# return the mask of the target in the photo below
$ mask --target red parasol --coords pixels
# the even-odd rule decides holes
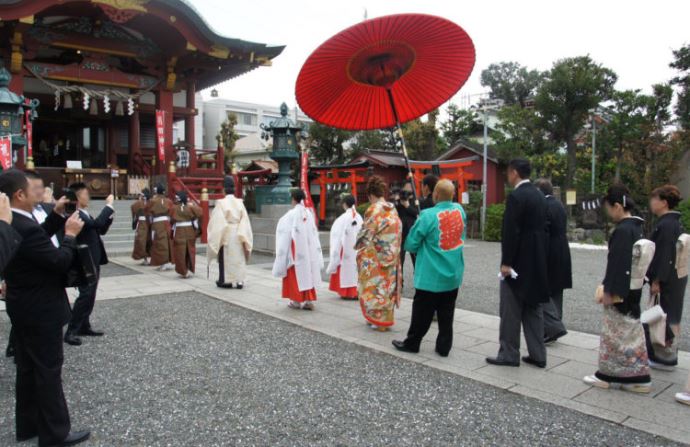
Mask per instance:
[[[475,63],[475,51],[471,38],[460,26],[444,18],[420,14],[399,14],[364,21],[340,32],[318,47],[305,62],[297,79],[296,96],[301,109],[314,120],[332,127],[353,130],[392,128],[399,122],[404,123],[425,114],[441,105],[456,93],[469,77]]]
[[[361,130],[391,128],[419,117],[440,106],[457,92],[469,77],[475,63],[475,50],[471,38],[460,26],[444,18],[421,14],[398,14],[367,20],[342,31],[325,42],[312,53],[303,66],[297,79],[296,95],[300,108],[314,120],[328,126],[350,130]],[[403,139],[403,153],[407,162],[407,153]]]

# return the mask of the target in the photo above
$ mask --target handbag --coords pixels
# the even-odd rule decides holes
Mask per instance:
[[[654,344],[665,346],[666,344],[666,326],[667,316],[659,304],[659,295],[657,294],[654,298],[654,305],[643,312],[640,317],[641,322],[648,325],[651,341]]]
[[[78,244],[76,248],[72,264],[66,275],[66,287],[74,287],[91,286],[96,284],[98,276],[96,268],[88,245],[84,244]]]

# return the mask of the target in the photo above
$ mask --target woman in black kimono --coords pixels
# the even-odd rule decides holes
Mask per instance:
[[[656,244],[655,254],[647,274],[650,282],[650,292],[652,296],[660,295],[659,303],[667,315],[666,346],[653,344],[648,335],[647,344],[651,367],[664,370],[672,370],[677,364],[678,341],[683,307],[684,295],[688,279],[687,274],[680,274],[676,268],[677,246],[680,236],[683,232],[680,213],[674,210],[680,202],[681,198],[678,188],[672,185],[667,185],[654,189],[650,198],[650,209],[658,218],[657,222],[650,239]]]
[[[599,355],[599,368],[595,374],[584,377],[584,382],[597,387],[607,389],[614,386],[629,391],[641,393],[649,393],[651,385],[651,378],[649,374],[648,358],[643,328],[639,319],[641,312],[640,304],[643,279],[652,255],[653,244],[649,241],[645,244],[635,245],[643,236],[643,222],[641,218],[632,216],[631,212],[635,205],[627,188],[622,185],[614,185],[609,188],[604,200],[604,206],[610,219],[617,225],[610,239],[608,257],[605,277],[596,297],[603,306],[603,321]]]

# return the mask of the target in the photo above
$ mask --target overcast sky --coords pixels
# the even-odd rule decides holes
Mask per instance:
[[[397,13],[414,12],[434,14],[448,18],[463,27],[473,39],[477,55],[476,65],[470,79],[457,95],[478,94],[484,91],[479,81],[480,72],[491,63],[514,60],[530,68],[546,70],[559,58],[589,54],[595,60],[614,70],[619,76],[617,87],[621,89],[641,88],[647,91],[652,83],[667,81],[674,73],[668,66],[672,56],[671,51],[690,41],[690,1],[682,0],[627,1],[601,0],[564,1],[560,0],[435,0],[292,0],[189,0],[217,32],[224,35],[269,44],[286,45],[284,52],[274,60],[272,67],[263,67],[217,86],[221,97],[243,101],[278,105],[285,100],[291,108],[295,105],[294,87],[296,78],[304,61],[317,46],[337,32],[362,20],[366,8],[369,18]]]

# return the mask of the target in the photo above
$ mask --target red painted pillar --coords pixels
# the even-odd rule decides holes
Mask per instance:
[[[173,93],[174,92],[162,89],[156,93],[156,108],[165,112],[164,132],[165,138],[165,159],[163,163],[157,163],[157,170],[159,175],[165,175],[169,162],[175,160],[175,156],[173,152],[173,110]]]
[[[187,144],[191,145],[193,151],[195,147],[195,115],[187,115],[185,118],[185,140]],[[196,91],[194,82],[188,82],[186,88],[186,108],[192,110],[190,109],[195,109],[195,93]]]

